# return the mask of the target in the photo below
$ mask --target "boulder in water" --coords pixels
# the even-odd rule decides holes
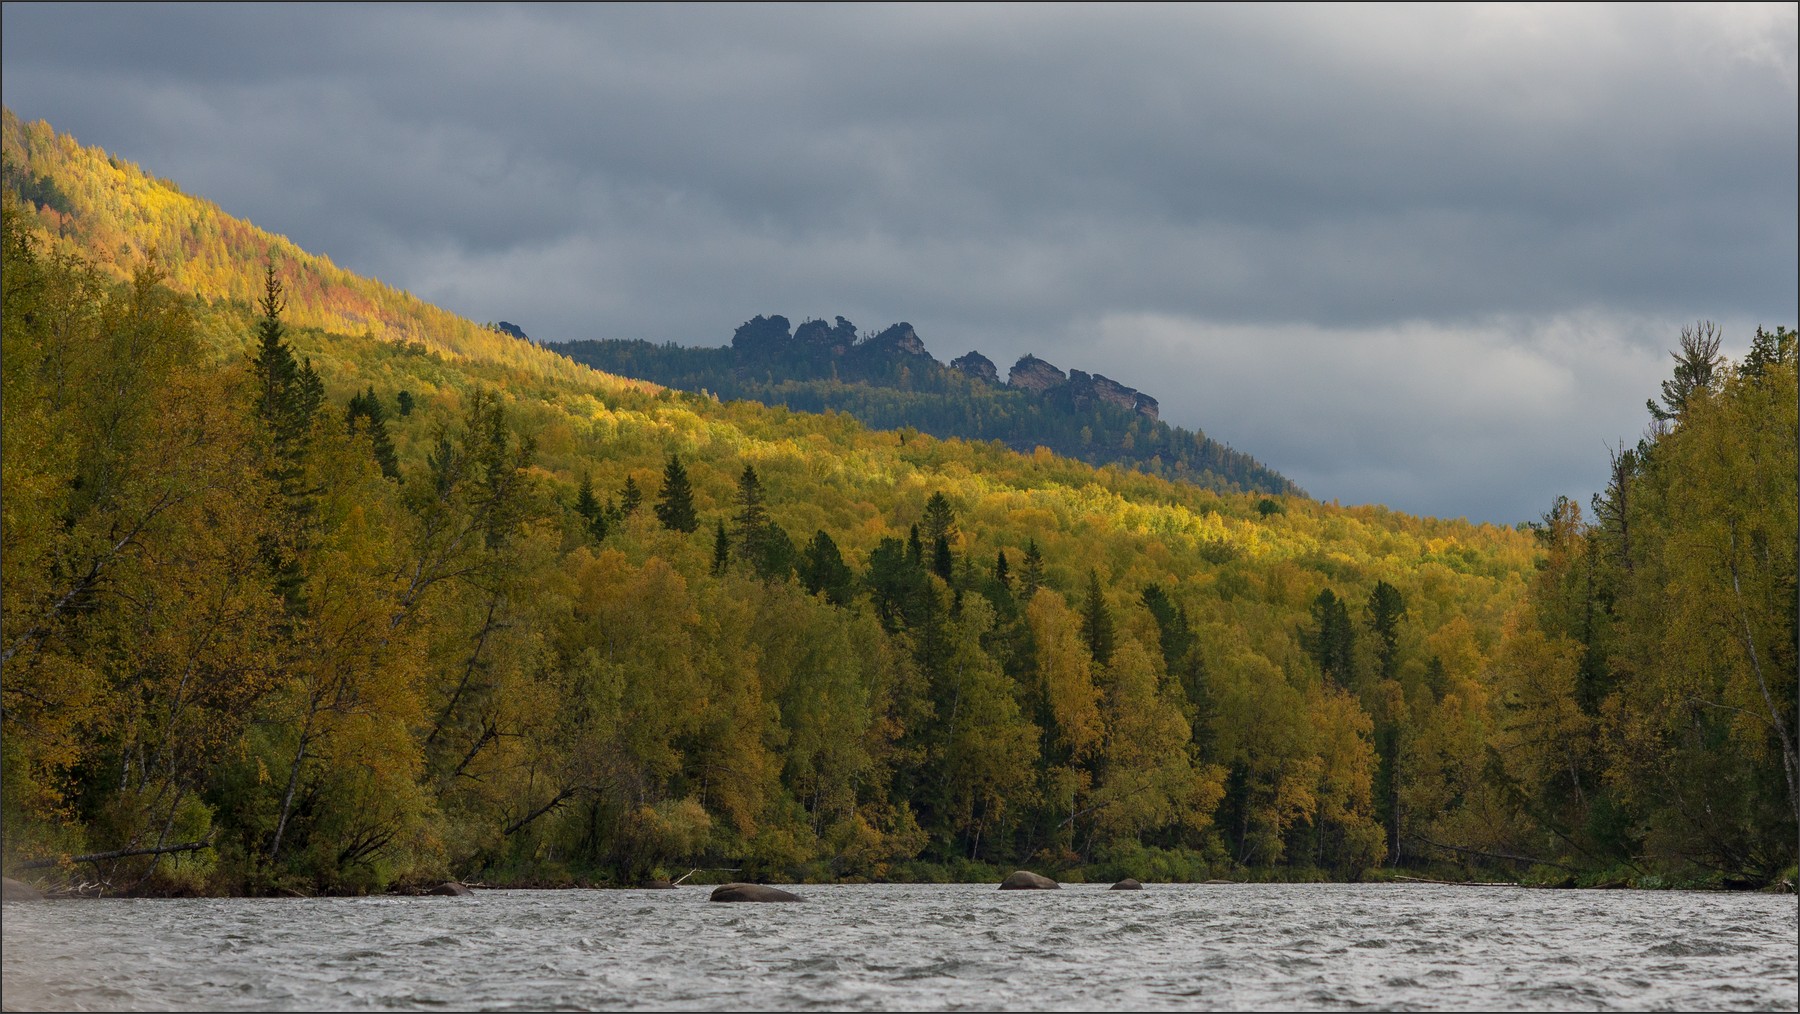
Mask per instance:
[[[804,900],[797,896],[779,889],[763,885],[733,882],[723,885],[715,889],[709,899],[714,902],[798,902]]]
[[[1128,877],[1112,885],[1108,890],[1121,891],[1128,891],[1143,890],[1143,885],[1138,880]]]
[[[3,882],[0,886],[0,901],[8,902],[23,901],[40,901],[45,900],[44,894],[36,888],[11,878],[0,878]]]
[[[429,890],[425,893],[432,896],[444,896],[461,897],[472,896],[474,892],[464,885],[456,882],[445,882]]]
[[[675,889],[676,885],[670,881],[662,879],[649,879],[637,885],[638,889],[651,889],[656,890],[671,889]]]
[[[999,890],[1041,890],[1060,889],[1060,885],[1052,879],[1027,871],[1016,871],[1004,878]]]

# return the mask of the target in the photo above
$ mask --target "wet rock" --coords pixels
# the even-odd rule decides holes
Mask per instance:
[[[1004,878],[999,890],[1043,890],[1060,889],[1060,885],[1052,879],[1027,871],[1016,871]]]
[[[764,885],[733,882],[723,885],[715,889],[709,899],[714,902],[798,902],[802,899],[786,891]]]
[[[466,886],[456,882],[445,882],[424,893],[433,896],[446,896],[459,897],[472,896],[474,892]]]
[[[44,894],[36,888],[22,882],[9,878],[0,878],[3,882],[0,886],[0,901],[8,902],[23,901],[40,901],[45,900]]]
[[[675,889],[676,885],[670,881],[659,879],[652,879],[643,882],[636,886],[640,889],[650,889],[654,890]]]
[[[1125,878],[1111,886],[1108,890],[1121,891],[1134,891],[1143,889],[1143,885],[1137,880],[1133,878]]]

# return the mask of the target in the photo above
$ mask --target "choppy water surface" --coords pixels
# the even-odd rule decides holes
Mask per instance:
[[[1139,893],[1076,885],[1059,892],[999,892],[991,886],[874,885],[794,888],[804,905],[711,905],[707,887],[657,891],[480,892],[475,898],[73,901],[5,906],[2,991],[7,1009],[1110,1009],[1205,1008],[1796,1009],[1797,908],[1794,897],[1663,892],[1590,892],[1382,885],[1151,886]]]

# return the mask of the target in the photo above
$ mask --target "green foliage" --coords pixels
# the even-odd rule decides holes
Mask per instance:
[[[693,494],[686,471],[677,454],[670,454],[665,465],[663,482],[654,511],[656,516],[664,528],[681,533],[690,533],[698,529],[698,516],[694,507]]]
[[[440,876],[623,880],[690,864],[825,878],[960,875],[1023,864],[1175,876],[1349,877],[1375,863],[1440,864],[1471,849],[1602,871],[1629,863],[1678,881],[1710,867],[1748,878],[1792,865],[1793,539],[1794,341],[1786,330],[1758,337],[1746,362],[1686,387],[1680,415],[1654,440],[1619,454],[1590,526],[1571,502],[1554,509],[1539,535],[1285,497],[1274,512],[1258,497],[983,443],[868,430],[844,415],[809,415],[547,368],[521,343],[487,330],[460,346],[315,324],[362,290],[282,247],[205,207],[8,120],[7,158],[69,196],[70,214],[7,198],[0,385],[6,707],[0,753],[5,860],[210,834],[216,850],[197,865],[141,862],[138,889],[363,891]],[[179,297],[148,268],[122,277],[99,258],[172,216],[239,236],[211,283],[189,255]],[[877,346],[842,323],[806,322],[789,344]],[[92,261],[65,255],[87,236],[114,241]],[[660,467],[652,511],[629,509]],[[873,348],[852,369],[906,362]],[[392,326],[425,335],[433,316]]]
[[[1113,463],[1223,491],[1251,490],[1286,495],[1300,492],[1288,479],[1249,456],[1204,436],[1092,395],[1088,384],[1074,382],[1042,393],[993,385],[946,366],[894,339],[908,324],[858,339],[854,325],[839,316],[834,327],[812,320],[791,331],[788,319],[778,316],[752,318],[738,329],[729,347],[715,348],[656,345],[641,341],[578,341],[551,346],[573,360],[602,371],[729,399],[745,399],[808,413],[844,412],[874,429],[923,431],[938,437],[997,442],[1024,452],[1039,447],[1098,465]]]

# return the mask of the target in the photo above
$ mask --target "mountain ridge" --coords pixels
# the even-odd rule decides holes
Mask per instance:
[[[758,315],[738,326],[728,346],[713,347],[612,340],[548,343],[544,345],[594,368],[681,389],[781,405],[803,411],[844,411],[876,429],[914,428],[943,438],[994,440],[1027,454],[1039,446],[1095,465],[1116,464],[1213,489],[1305,496],[1291,480],[1253,458],[1203,434],[1162,422],[1158,399],[1094,371],[1064,370],[1030,353],[1018,358],[1003,383],[994,362],[975,349],[944,364],[934,357],[911,323],[902,321],[876,332],[861,332],[845,317],[805,320],[795,328],[784,315]]]

